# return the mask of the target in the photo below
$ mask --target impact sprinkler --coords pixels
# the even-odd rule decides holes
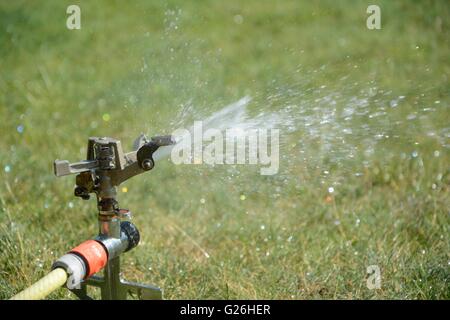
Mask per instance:
[[[59,177],[72,174],[76,174],[75,196],[88,200],[91,194],[96,194],[98,213],[99,235],[93,239],[85,241],[54,262],[50,273],[30,287],[15,295],[12,299],[41,299],[59,287],[64,285],[80,299],[92,299],[87,292],[87,286],[100,287],[102,299],[109,300],[126,299],[128,294],[133,295],[140,299],[162,299],[162,290],[154,286],[131,282],[121,279],[120,270],[120,255],[132,249],[138,245],[140,238],[139,232],[135,225],[129,221],[132,213],[126,209],[121,209],[118,203],[116,189],[121,183],[132,177],[153,169],[154,165],[153,153],[160,147],[175,144],[174,139],[170,136],[159,136],[148,139],[142,134],[135,142],[135,151],[124,153],[120,141],[112,138],[104,137],[92,137],[88,139],[87,155],[86,160],[70,164],[67,160],[55,160],[54,165],[55,175]],[[104,268],[104,277],[94,275]]]

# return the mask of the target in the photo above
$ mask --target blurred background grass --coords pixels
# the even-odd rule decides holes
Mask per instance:
[[[278,298],[282,299],[335,298],[450,298],[449,281],[449,82],[450,66],[449,27],[450,7],[447,1],[376,1],[382,12],[382,30],[369,31],[366,26],[366,1],[250,1],[129,1],[76,1],[81,8],[81,30],[67,30],[65,10],[72,1],[1,2],[0,7],[0,267],[0,298],[7,298],[47,273],[53,260],[70,248],[97,233],[95,200],[86,202],[72,197],[73,177],[56,179],[52,172],[53,159],[82,160],[89,136],[110,136],[121,139],[127,150],[138,133],[167,134],[181,125],[187,127],[247,94],[253,98],[248,110],[251,114],[278,112],[288,105],[319,122],[313,137],[300,120],[291,134],[282,136],[280,175],[264,177],[251,168],[206,168],[202,166],[177,166],[162,160],[152,172],[127,182],[119,200],[122,206],[131,209],[142,236],[141,245],[124,256],[124,276],[130,280],[152,283],[164,288],[166,298]],[[336,113],[364,98],[368,113],[344,122],[355,133],[342,142],[335,126],[328,126],[321,121],[330,109],[328,97],[333,97]],[[369,290],[366,285],[366,267],[375,264],[381,268],[382,285],[380,290]],[[60,289],[49,298],[74,298],[67,291]],[[361,151],[349,157],[348,144]],[[383,138],[373,143],[375,134]]]

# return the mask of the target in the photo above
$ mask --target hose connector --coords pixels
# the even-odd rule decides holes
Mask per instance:
[[[84,262],[81,257],[74,254],[68,253],[61,257],[56,261],[52,264],[52,270],[57,268],[61,268],[65,270],[68,275],[66,284],[67,288],[72,289],[79,289],[81,281],[83,280],[86,274],[86,267]]]
[[[82,280],[86,279],[98,272],[105,267],[108,261],[133,248],[139,243],[140,237],[139,232],[135,225],[128,221],[124,221],[120,223],[121,234],[120,238],[103,237],[99,236],[94,240],[89,240],[82,243],[61,257],[52,264],[52,269],[63,268],[68,275],[68,279],[66,285],[68,289],[79,289]]]
[[[81,281],[100,271],[106,264],[108,260],[108,254],[104,246],[100,243],[94,240],[89,240],[82,243],[63,256],[56,260],[52,266],[52,269],[59,268],[63,268],[69,276],[66,285],[70,289],[79,289],[80,287]]]

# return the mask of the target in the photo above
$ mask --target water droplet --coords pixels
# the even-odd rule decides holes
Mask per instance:
[[[102,117],[103,121],[107,122],[110,121],[110,115],[108,113],[104,113]]]
[[[240,24],[239,25],[243,23],[243,19],[244,20],[242,15],[235,15],[234,17],[234,21],[236,24]]]

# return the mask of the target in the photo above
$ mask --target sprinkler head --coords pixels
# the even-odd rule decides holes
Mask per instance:
[[[153,155],[159,147],[170,145],[176,143],[172,136],[158,136],[148,139],[142,134],[135,142],[136,150],[128,153],[124,153],[120,141],[112,138],[104,137],[93,137],[89,138],[87,152],[87,159],[74,163],[70,163],[66,160],[56,160],[54,163],[54,171],[56,176],[62,176],[72,174],[77,174],[76,181],[76,186],[74,192],[75,196],[80,197],[85,200],[90,199],[90,193],[95,193],[101,197],[109,197],[114,196],[116,187],[126,180],[136,175],[153,169],[155,165]]]

